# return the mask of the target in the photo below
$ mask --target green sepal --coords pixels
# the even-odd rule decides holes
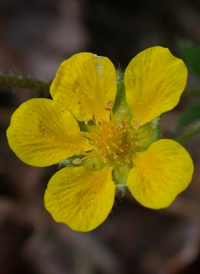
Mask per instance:
[[[98,156],[93,156],[89,157],[85,159],[83,159],[83,162],[82,160],[81,165],[86,167],[90,169],[90,170],[94,170],[96,171],[102,169],[105,165],[104,161],[103,161],[102,157]]]
[[[126,161],[122,161],[120,165],[120,162],[117,166],[117,168],[114,168],[113,173],[113,180],[116,185],[126,185],[127,181],[128,174],[131,169],[132,169],[133,165],[132,166],[132,161],[129,163],[124,162]]]
[[[117,72],[117,93],[115,101],[113,108],[114,118],[115,118],[117,122],[121,123],[122,120],[123,122],[124,120],[125,124],[130,124],[130,123],[132,116],[131,112],[128,106],[126,99],[125,89],[124,82],[124,72],[118,69]]]
[[[161,137],[160,119],[161,118],[157,118],[153,120],[153,121],[146,124],[139,128],[134,136],[134,141],[137,145],[136,151],[144,151],[154,142],[160,139]]]

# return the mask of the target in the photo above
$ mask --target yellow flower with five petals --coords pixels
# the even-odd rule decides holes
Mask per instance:
[[[112,63],[108,58],[95,55],[91,53],[78,53],[62,63],[51,86],[50,91],[53,100],[47,99],[32,99],[24,103],[16,110],[11,119],[11,123],[7,131],[7,136],[10,147],[22,161],[30,165],[42,167],[60,163],[64,167],[60,170],[50,179],[45,195],[45,207],[52,215],[55,221],[65,223],[73,229],[79,231],[89,231],[100,225],[107,217],[113,206],[116,192],[127,187],[138,202],[147,207],[155,209],[166,207],[188,186],[192,178],[193,170],[193,163],[187,151],[178,143],[172,140],[160,139],[159,126],[159,116],[163,113],[170,110],[176,106],[185,87],[187,79],[187,70],[183,61],[173,56],[168,49],[157,46],[145,50],[132,59],[124,73],[117,71]]]

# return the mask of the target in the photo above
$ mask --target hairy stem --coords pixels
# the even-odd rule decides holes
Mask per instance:
[[[35,90],[40,91],[49,91],[49,90],[51,83],[52,82],[48,81],[36,79],[29,78],[21,76],[8,75],[4,74],[0,74],[0,86],[6,87],[23,88]]]

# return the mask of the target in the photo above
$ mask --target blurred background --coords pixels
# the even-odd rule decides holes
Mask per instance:
[[[71,231],[66,225],[55,223],[43,206],[43,196],[48,181],[57,170],[56,166],[45,168],[37,168],[31,167],[21,162],[8,147],[5,132],[9,124],[11,115],[19,105],[30,98],[39,97],[48,97],[50,93],[31,90],[0,87],[0,274],[7,274],[131,274],[175,274],[200,273],[200,257],[199,253],[200,233],[200,160],[199,135],[184,144],[194,160],[195,170],[193,181],[187,190],[179,196],[169,208],[157,211],[147,209],[142,207],[129,195],[122,199],[117,198],[111,214],[104,225],[89,233],[80,233]],[[174,1],[162,0],[120,0],[93,0],[2,0],[0,4],[0,72],[31,77],[52,81],[61,62],[77,52],[87,51],[106,56],[118,67],[125,69],[129,62],[137,53],[151,46],[157,45],[168,47],[175,56],[181,57],[178,45],[181,38],[200,44],[200,2],[196,0],[180,0]],[[183,96],[178,107],[163,116],[162,121],[163,136],[167,138],[175,138],[174,125],[184,111],[196,100]],[[198,78],[190,70],[188,83],[188,87],[200,87]]]

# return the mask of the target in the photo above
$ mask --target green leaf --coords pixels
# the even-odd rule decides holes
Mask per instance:
[[[198,101],[186,110],[180,118],[175,127],[175,130],[178,130],[183,127],[188,125],[197,120],[200,119],[200,100],[198,100]]]
[[[193,71],[195,73],[200,77],[200,47],[197,45],[191,42],[187,41],[181,41],[179,44],[179,48],[183,59],[186,63]]]

